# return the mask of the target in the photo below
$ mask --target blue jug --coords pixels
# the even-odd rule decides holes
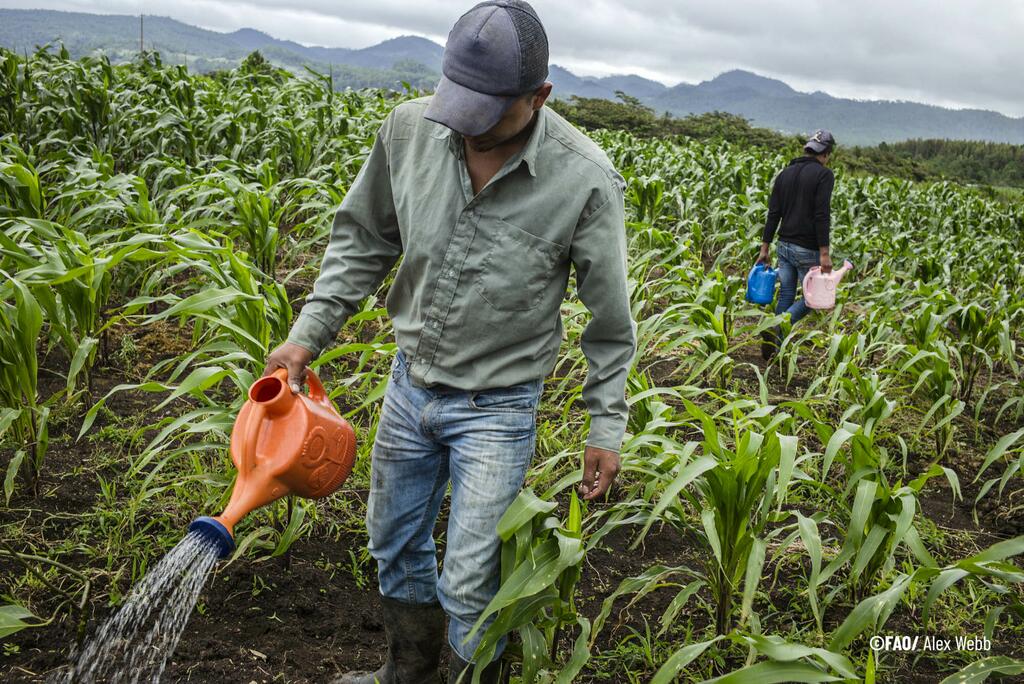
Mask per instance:
[[[777,271],[764,263],[756,263],[748,275],[746,299],[753,303],[762,305],[769,304],[773,301],[777,275]]]

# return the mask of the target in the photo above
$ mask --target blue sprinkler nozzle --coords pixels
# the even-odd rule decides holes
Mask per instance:
[[[233,538],[224,525],[212,517],[202,516],[193,521],[188,528],[189,532],[195,532],[216,546],[219,560],[229,556],[235,549],[235,544]]]

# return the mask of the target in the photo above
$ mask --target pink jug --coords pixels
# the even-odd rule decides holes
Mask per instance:
[[[807,273],[803,281],[803,297],[807,306],[812,309],[822,310],[834,308],[836,300],[836,290],[840,281],[846,273],[853,268],[853,264],[847,259],[841,268],[832,270],[829,274],[822,274],[819,266],[812,267]]]

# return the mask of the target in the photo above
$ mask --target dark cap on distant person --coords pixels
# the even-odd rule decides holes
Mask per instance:
[[[805,151],[811,151],[817,154],[822,154],[830,151],[835,146],[836,142],[830,131],[822,129],[818,129],[807,141],[804,147]]]
[[[494,127],[517,98],[542,86],[548,75],[548,43],[545,31],[536,13],[528,3],[522,0],[490,0],[479,4],[461,16],[449,33],[442,60],[442,76],[424,116],[467,136],[479,135]]]

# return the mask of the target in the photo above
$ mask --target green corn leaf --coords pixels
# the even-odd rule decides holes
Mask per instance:
[[[522,684],[531,684],[535,682],[540,668],[548,666],[550,662],[547,653],[546,642],[542,633],[534,624],[530,623],[520,628],[518,632],[522,646]]]
[[[659,669],[651,680],[651,684],[669,684],[675,681],[678,674],[694,660],[706,651],[708,647],[725,637],[719,636],[709,640],[687,645],[677,650]]]
[[[271,554],[271,557],[276,557],[285,553],[299,537],[302,524],[307,512],[307,506],[310,505],[307,501],[300,499],[295,499],[292,506],[291,515],[285,530],[281,533],[279,541],[277,545]]]
[[[801,659],[818,660],[825,664],[835,672],[845,678],[857,678],[856,669],[849,659],[841,654],[830,651],[826,649],[811,647],[786,641],[780,637],[753,634],[740,637],[742,641],[747,643],[757,652],[777,662],[793,662]]]
[[[674,575],[689,572],[685,567],[677,567],[654,565],[649,568],[639,575],[623,579],[618,586],[602,603],[601,610],[594,620],[593,627],[594,639],[598,636],[617,599],[627,594],[637,594],[628,604],[631,605],[653,590],[671,585],[667,580]]]
[[[198,367],[193,371],[172,391],[170,395],[157,405],[156,410],[161,409],[176,399],[187,394],[193,394],[200,393],[218,383],[231,374],[230,370],[215,366]]]
[[[581,628],[569,658],[560,670],[556,679],[556,684],[571,684],[590,658],[589,640],[591,630],[590,621],[581,615],[578,619]]]
[[[156,321],[180,315],[195,315],[215,309],[223,305],[259,300],[258,296],[247,294],[233,287],[224,287],[205,290],[178,301],[149,320]]]
[[[850,573],[854,576],[860,575],[871,561],[875,554],[885,541],[890,531],[881,525],[876,524],[872,526],[857,553]]]
[[[862,600],[847,616],[833,634],[828,646],[829,650],[836,652],[842,651],[858,636],[865,631],[870,629],[879,630],[882,626],[910,584],[912,577],[908,575],[899,575],[889,588],[878,594]]]
[[[1015,659],[1007,656],[990,656],[973,662],[956,673],[942,680],[941,684],[981,684],[987,681],[991,675],[1006,675],[1011,676],[1024,674],[1024,660]]]
[[[715,520],[715,511],[710,509],[706,509],[701,512],[701,521],[707,538],[719,566],[724,568],[722,548],[722,541],[719,535]]]
[[[665,489],[650,515],[647,522],[630,548],[635,549],[642,541],[653,524],[671,504],[675,502],[680,492],[701,475],[715,467],[718,462],[711,456],[702,456],[686,465]],[[680,457],[680,462],[685,462],[698,446],[695,442],[688,442],[683,449],[683,453]]]
[[[87,337],[81,341],[76,350],[67,374],[67,378],[66,389],[69,394],[74,391],[74,381],[85,366],[88,360],[90,355],[96,347],[99,340],[95,338]]]
[[[779,435],[778,438],[780,448],[779,469],[778,483],[776,489],[776,494],[777,510],[780,511],[786,497],[790,481],[792,477],[795,465],[798,440],[795,436]]]
[[[497,525],[497,532],[502,541],[508,541],[516,530],[533,520],[537,515],[549,513],[558,507],[555,501],[546,501],[539,498],[530,487],[525,487],[502,516]]]
[[[4,434],[17,419],[21,417],[22,413],[25,409],[20,409],[5,407],[0,409],[0,436],[1,438]]]
[[[858,545],[863,538],[878,484],[868,480],[864,480],[859,483],[851,511],[848,533],[848,539],[853,543]]]
[[[42,626],[49,624],[50,620],[42,621],[29,611],[20,605],[12,604],[9,604],[0,606],[0,640],[23,629]]]
[[[832,435],[827,445],[823,460],[821,476],[821,481],[826,481],[832,464],[840,448],[856,434],[841,427],[836,430]]]
[[[800,663],[762,662],[710,680],[706,680],[703,684],[766,684],[789,683],[809,683],[842,681],[842,677],[831,675],[811,665]]]
[[[797,511],[798,527],[800,536],[810,557],[811,565],[811,571],[809,579],[808,596],[812,611],[820,632],[822,628],[821,610],[818,601],[818,589],[819,585],[822,559],[822,546],[820,536],[816,522]]]
[[[1004,455],[1008,449],[1024,436],[1024,427],[1021,430],[1005,435],[999,439],[995,446],[988,452],[973,482],[978,481],[983,473],[998,459]]]
[[[583,551],[581,540],[561,534],[559,530],[555,530],[555,538],[545,541],[535,553],[532,561],[521,564],[501,586],[496,594],[477,620],[470,632],[469,637],[477,631],[488,616],[522,599],[533,595],[554,584],[556,579],[565,569],[582,561]]]
[[[15,488],[16,477],[27,453],[23,450],[17,450],[8,464],[4,481],[4,487],[5,505],[9,505],[12,496]]]
[[[253,530],[240,539],[236,539],[236,547],[234,552],[224,567],[228,566],[244,555],[251,546],[258,548],[269,548],[273,542],[269,541],[278,533],[273,527],[265,525]]]
[[[741,612],[739,621],[742,625],[751,613],[754,597],[762,575],[766,552],[766,543],[760,538],[753,540],[752,548],[748,557],[745,573]]]
[[[1024,554],[1024,535],[1000,542],[991,546],[987,549],[958,563],[957,565],[974,565],[991,561],[1001,561],[1014,556]]]
[[[923,606],[922,613],[922,621],[927,624],[931,608],[937,598],[947,589],[957,582],[970,574],[967,570],[955,567],[944,570],[935,578],[930,587]]]

